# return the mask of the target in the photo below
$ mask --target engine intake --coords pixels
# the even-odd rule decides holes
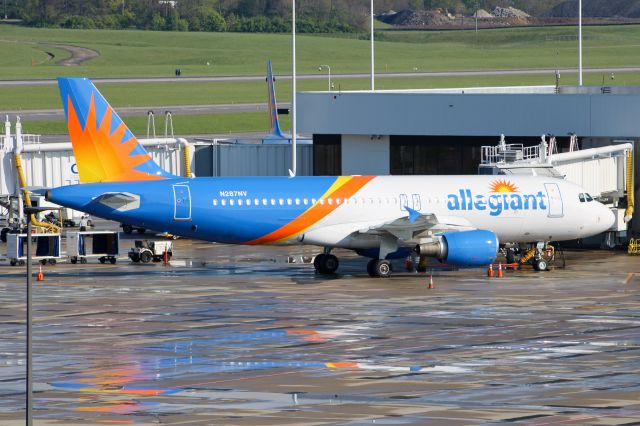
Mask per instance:
[[[436,236],[433,242],[417,245],[415,248],[416,253],[421,256],[435,257],[441,261],[449,264],[461,266],[481,266],[493,263],[497,255],[499,247],[498,238],[493,232],[486,230],[475,230],[471,231],[453,232],[446,233]]]

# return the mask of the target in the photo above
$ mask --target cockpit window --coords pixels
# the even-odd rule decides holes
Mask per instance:
[[[594,201],[593,197],[589,194],[587,193],[585,194],[587,202],[591,202]]]
[[[586,198],[584,193],[580,193],[579,196],[579,201],[581,202],[585,202]]]

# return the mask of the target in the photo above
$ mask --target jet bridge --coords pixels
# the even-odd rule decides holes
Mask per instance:
[[[612,246],[621,238],[626,237],[627,225],[632,218],[634,209],[633,160],[633,144],[627,141],[620,141],[608,146],[579,150],[576,135],[572,135],[568,152],[558,153],[555,137],[543,135],[539,145],[531,146],[523,146],[523,144],[507,144],[503,134],[497,146],[482,146],[479,174],[499,175],[522,174],[545,176],[571,181],[585,188],[591,196],[610,207],[616,216],[616,222],[607,236],[606,245]]]

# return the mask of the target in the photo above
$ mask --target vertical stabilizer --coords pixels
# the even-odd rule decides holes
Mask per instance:
[[[58,78],[59,89],[81,183],[125,181],[154,180],[175,177],[163,170],[157,165],[90,80],[86,78]]]
[[[279,121],[278,112],[275,93],[275,80],[273,76],[272,66],[272,62],[270,59],[267,63],[267,72],[268,94],[268,103],[270,123],[270,134],[283,138],[284,136],[281,129]]]

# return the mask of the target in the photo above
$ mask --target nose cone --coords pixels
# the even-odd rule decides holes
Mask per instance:
[[[614,225],[615,221],[615,216],[611,209],[600,203],[598,203],[598,208],[595,215],[595,233],[601,233],[606,231],[610,229]]]

